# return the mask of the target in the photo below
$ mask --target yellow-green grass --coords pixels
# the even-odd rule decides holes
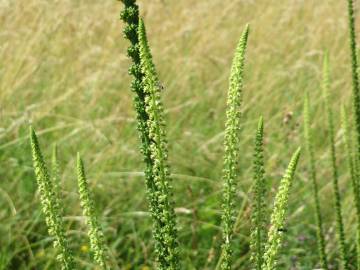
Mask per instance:
[[[154,60],[165,88],[163,92],[167,118],[170,163],[174,174],[174,193],[178,215],[181,253],[186,269],[213,269],[217,262],[221,237],[220,225],[222,156],[226,98],[231,61],[238,39],[245,24],[251,23],[245,75],[239,180],[236,199],[241,210],[234,238],[234,268],[247,267],[249,260],[250,213],[248,192],[252,183],[251,159],[253,134],[260,114],[266,119],[265,157],[268,176],[272,188],[269,197],[270,202],[291,154],[302,141],[302,107],[304,91],[309,91],[312,100],[314,139],[325,234],[330,264],[336,264],[337,252],[334,234],[335,219],[331,205],[332,193],[328,161],[329,157],[320,83],[323,52],[326,47],[331,57],[332,75],[331,102],[334,112],[340,112],[341,102],[351,109],[351,75],[348,42],[346,1],[278,1],[254,0],[144,1],[139,5],[146,22]],[[12,269],[52,269],[56,263],[40,210],[33,172],[27,134],[30,122],[36,129],[44,152],[50,162],[52,143],[59,145],[59,158],[67,228],[76,259],[83,266],[88,265],[87,240],[77,195],[74,161],[77,151],[82,152],[88,166],[88,173],[111,255],[112,269],[138,269],[142,266],[152,266],[154,257],[150,218],[147,212],[142,158],[138,150],[138,141],[127,71],[130,63],[126,56],[127,41],[122,37],[123,24],[118,17],[123,5],[115,1],[75,0],[53,1],[32,0],[26,1],[0,0],[0,7],[0,237],[0,268],[10,260]],[[289,248],[283,249],[279,264],[287,270],[290,265],[313,268],[317,264],[315,229],[310,181],[307,177],[306,160],[301,160],[292,190],[285,243]],[[346,232],[355,234],[355,214],[340,127],[340,113],[335,113],[336,144],[339,148],[338,162]]]

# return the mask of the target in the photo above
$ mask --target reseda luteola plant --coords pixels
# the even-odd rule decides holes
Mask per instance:
[[[344,137],[348,167],[350,175],[353,197],[356,213],[356,218],[357,222],[356,227],[356,269],[360,269],[360,197],[359,190],[360,168],[360,94],[358,72],[358,62],[356,50],[357,49],[356,40],[354,8],[354,0],[347,0],[348,8],[348,21],[352,78],[352,97],[354,121],[356,140],[356,147],[354,148],[352,142],[352,136],[348,119],[348,116],[344,107],[341,108],[341,119],[344,132]],[[343,269],[353,269],[350,259],[350,255],[349,248],[345,239],[345,234],[342,210],[341,207],[341,199],[338,181],[338,174],[335,143],[335,132],[333,116],[329,98],[330,83],[329,78],[329,65],[328,54],[326,53],[324,58],[323,69],[323,80],[322,82],[323,96],[329,132],[329,137],[331,164],[335,206],[335,212],[336,228],[339,244],[341,262]],[[305,122],[305,134],[308,151],[310,155],[310,167],[314,177],[315,165],[314,156],[311,144],[311,138],[309,134],[309,117],[308,98],[306,98],[304,114]],[[319,253],[322,263],[323,269],[329,269],[326,262],[325,245],[321,231],[321,223],[318,222],[318,239]],[[314,193],[317,216],[321,221],[320,210],[316,190]],[[358,149],[354,153],[352,149]]]
[[[55,248],[58,250],[58,254],[57,258],[63,270],[68,270],[75,269],[73,257],[72,253],[69,247],[65,232],[65,228],[60,206],[60,200],[57,196],[55,185],[49,175],[44,159],[42,155],[37,137],[34,130],[30,127],[30,136],[34,170],[36,176],[42,209],[50,236],[54,237],[53,243]],[[54,170],[55,175],[54,179],[58,179]]]
[[[33,158],[34,168],[38,186],[42,208],[50,236],[54,237],[53,243],[59,254],[57,258],[63,270],[77,269],[74,260],[73,256],[68,244],[61,208],[60,193],[58,184],[59,180],[59,167],[57,155],[57,146],[54,147],[52,157],[52,177],[49,175],[40,147],[35,131],[30,127],[30,139]],[[93,253],[94,260],[102,269],[106,270],[105,255],[105,245],[103,239],[103,234],[97,220],[94,208],[94,202],[91,197],[86,178],[83,163],[78,154],[78,176],[80,203],[84,210],[84,215],[89,226],[88,233],[90,241],[91,252]]]
[[[159,262],[160,266],[159,269],[167,269],[172,270],[179,269],[177,234],[174,206],[172,200],[172,194],[170,182],[170,174],[168,160],[168,156],[163,106],[161,101],[159,81],[148,44],[146,34],[144,22],[140,18],[138,33],[139,37],[140,49],[141,69],[144,75],[143,86],[146,94],[145,101],[145,108],[149,117],[148,124],[150,143],[150,150],[153,161],[153,166],[152,170],[154,183],[158,190],[158,216],[163,224],[159,229],[159,236],[155,236],[161,239],[163,245],[159,247],[158,252]]]
[[[145,83],[145,72],[150,60],[150,64],[154,70],[155,68],[151,63],[151,56],[146,43],[145,29],[142,30],[143,38],[143,53],[147,53],[150,59],[145,60],[145,65],[141,63],[140,55],[139,14],[139,9],[135,0],[123,0],[124,6],[121,17],[125,24],[124,34],[131,44],[128,50],[128,55],[131,59],[133,63],[128,72],[133,76],[131,88],[135,94],[134,101],[134,107],[137,113],[138,130],[141,142],[141,152],[143,153],[145,165],[145,178],[149,208],[153,221],[153,235],[156,242],[155,246],[160,269],[165,269],[170,265],[177,268],[178,263],[176,241],[175,215],[170,205],[169,192],[170,194],[168,165],[164,162],[167,158],[165,138],[165,134],[160,134],[161,138],[154,133],[150,134],[150,125],[153,131],[155,127],[154,116],[158,118],[153,111],[151,120],[148,111],[151,111],[150,96],[151,87],[158,87],[157,83],[155,86],[149,85],[150,80],[155,78],[147,78]],[[168,249],[167,246],[168,237],[172,242],[172,247]],[[156,119],[155,121],[162,120],[156,124],[164,125],[162,119]],[[161,139],[161,144],[159,150],[156,143]],[[161,153],[161,164],[154,158],[158,158]],[[157,92],[157,99],[155,102],[161,101]],[[159,172],[159,166],[162,167],[163,172]],[[148,91],[145,91],[145,86],[147,86]],[[153,70],[148,75],[152,75]],[[158,150],[162,152],[158,154]]]
[[[77,165],[78,185],[80,200],[80,204],[83,210],[83,215],[86,219],[86,223],[88,226],[88,234],[90,241],[90,245],[93,255],[95,261],[103,270],[107,269],[106,264],[106,254],[105,249],[104,238],[103,233],[98,221],[97,215],[95,211],[95,207],[93,198],[92,198],[89,190],[88,183],[85,173],[85,168],[79,152],[77,155]]]
[[[224,183],[223,200],[223,216],[222,214],[223,230],[222,261],[221,268],[223,270],[231,269],[231,258],[232,254],[231,243],[235,218],[234,207],[234,195],[236,188],[236,173],[239,155],[239,147],[240,141],[239,136],[240,128],[241,108],[240,110],[242,95],[245,55],[249,31],[249,26],[247,25],[241,36],[232,65],[230,77],[230,83],[227,102],[227,119],[225,127],[225,138],[224,145],[225,149],[224,160],[223,179]]]
[[[288,200],[290,192],[290,188],[293,182],[295,172],[300,156],[301,149],[299,148],[293,155],[283,178],[280,183],[279,189],[276,195],[272,213],[271,218],[271,224],[268,233],[268,241],[266,245],[264,256],[264,261],[262,269],[267,270],[272,270],[276,269],[277,258],[282,242],[283,235],[284,231],[285,222]]]
[[[264,250],[266,242],[266,234],[267,212],[266,199],[266,184],[264,162],[264,151],[263,147],[264,129],[264,124],[262,116],[259,120],[255,138],[253,169],[254,177],[254,195],[252,199],[252,214],[251,245],[252,252],[251,253],[251,257],[254,269],[258,270],[262,269]]]
[[[135,0],[122,0],[125,7],[121,17],[125,23],[125,36],[132,43],[127,52],[133,63],[129,71],[133,78],[131,88],[135,94],[134,105],[137,115],[138,129],[141,141],[141,151],[144,157],[145,167],[145,179],[148,204],[153,223],[153,236],[155,240],[156,269],[163,270],[181,270],[179,252],[176,219],[171,183],[163,105],[162,105],[159,80],[148,43],[144,23],[139,14],[139,10]],[[281,246],[289,195],[300,153],[300,148],[295,152],[281,182],[275,198],[268,235],[266,235],[267,220],[266,201],[266,190],[263,147],[263,139],[264,125],[261,117],[255,137],[254,159],[253,163],[254,177],[254,198],[253,204],[251,242],[252,253],[251,257],[253,265],[256,270],[264,269],[271,270],[276,269],[276,260]],[[230,75],[225,128],[223,181],[224,183],[222,211],[222,245],[217,267],[223,270],[233,269],[232,257],[233,249],[232,240],[234,236],[235,200],[238,165],[240,154],[241,109],[245,56],[249,31],[250,26],[246,25],[237,47],[233,61]],[[50,235],[54,237],[54,244],[60,254],[59,259],[62,269],[75,269],[73,257],[66,240],[64,223],[60,212],[59,187],[59,167],[56,147],[54,148],[52,162],[52,179],[48,174],[35,133],[31,128],[30,136],[34,160],[34,166],[43,209]],[[82,159],[78,153],[77,160],[77,172],[80,203],[87,226],[91,252],[95,263],[102,269],[110,269],[107,261],[107,250],[102,230],[95,209],[95,203],[90,191]]]

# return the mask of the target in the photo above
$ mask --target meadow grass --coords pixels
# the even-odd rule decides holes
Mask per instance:
[[[264,114],[269,132],[265,142],[267,160],[266,167],[269,186],[276,186],[291,153],[287,143],[300,144],[302,91],[311,91],[314,106],[313,143],[319,154],[317,158],[320,204],[332,201],[331,184],[322,179],[330,177],[326,164],[329,157],[322,127],[326,119],[318,105],[322,101],[319,86],[323,48],[327,47],[335,65],[332,72],[333,99],[339,102],[329,104],[338,112],[338,103],[349,103],[351,84],[348,51],[343,45],[347,41],[345,2],[330,0],[325,3],[310,1],[289,3],[261,1],[199,1],[195,3],[185,0],[176,2],[160,1],[139,1],[147,24],[154,57],[162,82],[166,86],[164,92],[165,115],[168,124],[169,162],[172,166],[174,195],[178,217],[179,239],[183,246],[184,267],[188,269],[213,269],[219,255],[221,186],[220,182],[223,151],[222,146],[228,73],[236,41],[240,35],[240,25],[250,22],[252,26],[251,47],[247,56],[246,89],[244,95],[242,139],[239,146],[244,150],[239,161],[239,189],[235,196],[241,222],[234,228],[234,267],[249,267],[250,203],[247,192],[253,183],[251,165],[253,133],[259,113]],[[45,155],[50,154],[52,144],[56,142],[61,150],[59,181],[64,188],[65,228],[70,231],[71,247],[77,260],[85,267],[94,267],[83,248],[87,240],[78,228],[81,211],[76,190],[73,159],[77,150],[87,157],[95,200],[102,211],[99,216],[111,251],[125,269],[148,267],[154,263],[154,243],[143,239],[151,239],[151,218],[148,213],[143,181],[144,173],[143,156],[139,153],[136,126],[127,73],[129,62],[126,56],[127,44],[120,33],[123,26],[117,19],[121,4],[116,2],[98,3],[94,1],[63,1],[50,4],[40,0],[25,1],[4,1],[0,2],[1,42],[0,92],[2,128],[0,132],[1,182],[0,187],[1,225],[0,269],[10,265],[14,269],[53,267],[56,263],[38,205],[27,135],[29,122],[37,127]],[[290,210],[288,230],[285,234],[287,247],[279,259],[279,267],[311,268],[318,263],[315,236],[316,228],[307,224],[314,224],[311,189],[303,160],[298,171],[299,181],[295,181],[289,203]],[[325,207],[323,212],[330,264],[336,268],[336,243],[333,239],[334,218],[331,208]],[[349,178],[345,154],[338,153],[340,190],[347,190]],[[351,192],[343,192],[343,213],[353,213],[353,200]],[[346,231],[354,234],[357,226],[352,214],[346,214],[343,219]],[[340,132],[335,134],[335,144],[341,144]],[[339,123],[338,115],[334,114],[334,123]],[[269,189],[269,197],[274,195],[275,189]],[[350,245],[350,252],[354,252],[354,245]]]

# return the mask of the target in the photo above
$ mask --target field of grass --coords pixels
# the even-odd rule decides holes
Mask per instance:
[[[327,125],[321,90],[322,59],[325,50],[329,50],[331,79],[330,100],[334,112],[341,192],[346,233],[350,248],[355,258],[356,221],[340,121],[340,106],[345,105],[351,111],[351,75],[347,24],[346,1],[289,0],[285,1],[249,0],[184,0],[178,1],[164,0],[142,1],[138,3],[146,24],[154,59],[162,83],[169,144],[169,157],[173,175],[174,198],[178,220],[180,251],[184,269],[214,269],[219,257],[221,241],[221,179],[226,99],[231,61],[237,42],[246,23],[250,24],[245,76],[238,187],[236,193],[238,216],[235,238],[234,269],[249,269],[250,204],[249,191],[252,185],[253,140],[259,117],[263,115],[265,123],[265,161],[270,190],[267,200],[270,204],[292,153],[304,143],[302,107],[305,91],[310,93],[316,161],[327,248],[332,269],[339,269],[339,252],[335,234],[335,222]],[[0,269],[56,269],[56,261],[41,211],[32,164],[28,134],[29,124],[36,128],[45,157],[50,161],[52,145],[58,144],[66,224],[76,260],[85,269],[92,269],[84,221],[78,200],[76,176],[76,152],[82,153],[111,256],[112,269],[152,269],[154,258],[151,220],[148,213],[143,174],[144,166],[140,152],[128,72],[130,62],[126,55],[128,43],[122,36],[123,24],[118,18],[123,4],[117,1],[73,0],[52,1],[38,0],[21,1],[0,0]],[[284,245],[279,262],[279,269],[314,269],[320,264],[317,253],[314,208],[306,154],[300,162],[291,193]]]

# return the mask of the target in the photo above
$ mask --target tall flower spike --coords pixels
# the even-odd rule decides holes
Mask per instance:
[[[254,157],[253,165],[254,175],[254,193],[252,211],[252,220],[251,241],[251,245],[252,253],[251,258],[253,263],[254,269],[261,270],[263,262],[264,249],[266,241],[266,212],[267,214],[265,198],[266,194],[266,184],[264,175],[265,173],[264,164],[263,141],[264,131],[264,127],[263,118],[261,117],[259,121],[257,130],[255,138]]]
[[[37,137],[34,130],[30,126],[30,138],[33,160],[33,164],[37,181],[42,208],[50,236],[54,237],[54,246],[58,251],[59,254],[57,258],[61,265],[61,269],[66,270],[76,269],[75,268],[72,254],[68,246],[68,243],[65,234],[64,224],[59,205],[59,198],[58,198],[53,184],[51,180],[45,163],[42,155]]]
[[[83,214],[86,220],[88,227],[88,235],[90,240],[90,244],[91,250],[93,254],[94,260],[102,269],[107,269],[106,264],[106,256],[104,238],[103,233],[101,228],[96,214],[94,201],[90,193],[87,179],[85,173],[84,165],[80,155],[78,152],[77,157],[77,168],[78,184],[80,199],[80,203],[83,210]]]
[[[360,198],[359,194],[358,175],[356,175],[355,165],[354,164],[353,145],[351,140],[350,129],[348,121],[348,116],[344,107],[342,107],[342,122],[344,133],[345,144],[346,148],[348,165],[350,173],[353,193],[355,208],[356,206],[357,224],[357,269],[360,269]]]
[[[132,62],[129,72],[133,78],[131,88],[135,95],[133,103],[137,116],[137,127],[141,143],[141,150],[146,168],[145,169],[146,192],[149,205],[149,210],[151,214],[153,222],[153,234],[157,244],[156,250],[162,249],[163,244],[158,244],[164,242],[160,229],[163,225],[161,219],[162,209],[158,207],[158,203],[160,192],[154,181],[153,168],[154,161],[150,150],[150,142],[148,122],[149,118],[148,114],[146,111],[145,99],[147,95],[144,90],[143,83],[144,75],[141,69],[140,54],[140,48],[138,35],[139,15],[139,9],[135,0],[121,0],[124,4],[124,9],[121,13],[121,18],[125,24],[124,35],[130,42],[130,46],[128,49],[128,55]]]
[[[310,124],[310,120],[309,97],[306,93],[304,101],[304,126],[305,144],[308,155],[309,163],[310,178],[312,183],[313,195],[315,207],[316,226],[317,244],[318,252],[320,257],[321,265],[323,269],[328,270],[327,254],[325,248],[325,240],[323,228],[323,224],[319,199],[317,178],[316,171],[314,150],[313,148],[311,131]]]
[[[159,269],[163,269],[172,270],[179,269],[178,246],[177,238],[176,219],[174,209],[174,205],[172,201],[172,193],[170,173],[168,161],[168,150],[166,138],[166,134],[164,116],[164,111],[160,95],[160,85],[157,73],[153,63],[151,54],[146,35],[144,22],[140,18],[139,27],[139,34],[141,67],[144,75],[143,84],[146,95],[145,101],[146,111],[149,117],[147,124],[149,129],[150,147],[151,157],[153,161],[153,166],[152,171],[154,180],[157,190],[157,211],[161,221],[160,225],[155,232],[155,238],[157,241],[157,250],[159,265]]]
[[[239,149],[240,141],[239,136],[240,130],[241,112],[240,108],[242,99],[243,77],[244,73],[245,55],[249,31],[249,25],[246,25],[245,29],[242,34],[236,50],[232,65],[228,92],[227,105],[225,133],[224,145],[225,147],[223,171],[224,190],[223,191],[223,200],[222,211],[223,209],[222,222],[223,238],[222,251],[220,261],[222,270],[227,270],[231,269],[231,261],[232,253],[231,242],[233,231],[235,217],[234,202],[234,195],[236,187],[236,173],[239,155]]]
[[[282,180],[276,196],[271,217],[271,226],[268,233],[268,240],[265,251],[264,258],[263,270],[272,270],[276,269],[276,259],[280,248],[282,243],[283,233],[285,224],[285,220],[288,203],[288,199],[290,190],[300,155],[301,149],[299,148],[293,155],[290,162],[285,174]]]
[[[345,238],[344,226],[341,205],[341,199],[338,181],[338,174],[336,158],[335,140],[335,136],[333,118],[333,114],[330,106],[329,97],[330,80],[329,79],[329,67],[328,58],[327,53],[324,58],[323,71],[323,84],[322,84],[325,107],[327,118],[329,133],[330,152],[331,158],[331,163],[333,183],[334,195],[335,213],[336,215],[337,233],[339,241],[340,251],[342,263],[345,270],[350,269],[348,255]]]
[[[356,159],[360,161],[360,91],[358,69],[357,49],[356,38],[355,24],[354,5],[354,0],[347,0],[348,4],[348,13],[349,29],[350,51],[351,60],[352,76],[352,88],[354,115],[356,131],[357,140],[357,144],[358,150]]]
[[[131,59],[133,63],[128,72],[133,76],[133,80],[131,86],[132,91],[135,93],[134,101],[134,105],[137,115],[138,130],[141,142],[141,151],[144,157],[144,161],[146,166],[145,175],[147,190],[150,202],[150,208],[155,207],[156,203],[151,198],[151,194],[157,191],[153,178],[152,171],[153,162],[150,151],[150,143],[149,132],[147,124],[149,117],[145,108],[145,98],[147,94],[145,92],[142,83],[144,76],[141,69],[138,33],[139,15],[139,10],[135,0],[122,0],[125,8],[121,13],[121,17],[125,24],[124,34],[131,44],[128,50],[128,55]]]

